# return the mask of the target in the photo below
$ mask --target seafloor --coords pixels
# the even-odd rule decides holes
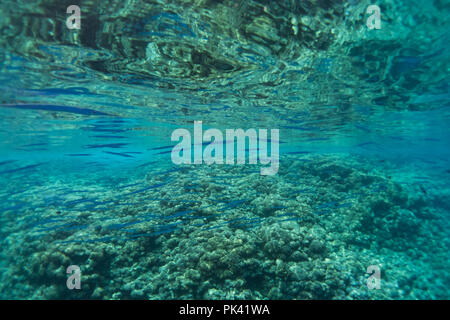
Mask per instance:
[[[134,172],[138,180],[129,180],[124,188],[112,177],[76,177],[67,174],[64,179],[42,181],[42,185],[27,187],[25,192],[14,194],[13,199],[37,203],[18,218],[14,209],[3,212],[2,253],[7,267],[2,275],[0,292],[19,298],[47,299],[72,298],[139,299],[447,299],[449,280],[449,198],[441,198],[447,180],[414,180],[402,171],[418,172],[421,168],[401,164],[402,172],[385,161],[369,160],[358,156],[326,155],[282,158],[279,175],[262,177],[255,168],[224,166],[186,166],[167,169],[143,168],[144,175]],[[71,264],[83,266],[82,290],[67,292],[65,268]],[[379,265],[382,271],[382,290],[368,290],[366,268],[371,265]],[[55,190],[64,195],[72,208],[61,213],[52,203]],[[76,200],[77,190],[87,192],[95,202],[86,204]],[[143,184],[156,187],[143,191]],[[14,183],[7,188],[18,189]],[[12,182],[20,184],[22,180],[18,179]]]

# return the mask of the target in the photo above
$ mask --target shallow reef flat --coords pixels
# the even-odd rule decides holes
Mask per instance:
[[[67,1],[45,0],[1,0],[0,11],[0,299],[450,299],[450,233],[449,136],[450,1],[383,0],[379,4],[381,29],[369,27],[371,0],[159,0],[81,1],[81,29],[70,29]],[[250,129],[271,131],[270,146],[278,145],[271,132],[276,129],[281,156],[279,172],[273,176],[260,176],[260,165],[171,165],[172,135],[178,128],[190,131],[198,120],[206,130]],[[81,290],[67,289],[67,269],[71,264],[81,267]],[[381,269],[381,290],[370,290],[367,285],[371,265]],[[261,152],[261,139],[258,148],[249,145],[246,153]]]
[[[376,159],[352,155],[289,155],[281,158],[279,175],[261,176],[256,166],[185,166],[165,168],[141,168],[147,175],[135,174],[135,181],[117,185],[114,180],[95,183],[96,176],[53,178],[10,197],[10,202],[20,198],[26,203],[17,218],[17,207],[2,215],[1,254],[5,263],[1,273],[0,292],[17,298],[50,299],[94,298],[115,299],[448,299],[449,269],[449,205],[441,188],[433,189],[426,181],[403,183],[394,175],[396,164],[384,161],[375,165]],[[82,269],[82,290],[67,290],[65,268],[73,263]],[[368,290],[366,268],[377,264],[381,269],[381,290]]]

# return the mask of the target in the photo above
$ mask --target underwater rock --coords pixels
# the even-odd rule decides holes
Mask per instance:
[[[326,248],[325,244],[322,242],[318,240],[313,240],[310,244],[309,249],[310,249],[312,253],[317,254],[321,254],[325,252]]]

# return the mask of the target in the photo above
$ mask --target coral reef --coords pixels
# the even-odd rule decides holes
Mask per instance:
[[[121,207],[118,202],[109,209],[99,209],[88,214],[80,208],[70,212],[89,226],[80,230],[59,228],[43,231],[10,225],[1,247],[8,267],[1,277],[0,292],[22,298],[45,299],[361,299],[427,299],[448,298],[447,284],[450,280],[448,272],[448,219],[437,212],[447,210],[433,205],[429,195],[412,191],[413,186],[400,184],[384,176],[367,160],[338,156],[312,156],[307,160],[284,157],[279,176],[263,177],[255,173],[243,174],[245,167],[215,166],[186,166],[181,170],[164,174],[172,182],[162,187],[133,194],[128,200],[133,206]],[[82,289],[69,291],[65,286],[67,265],[79,265],[82,270]],[[366,268],[371,265],[378,265],[382,272],[382,290],[368,290]],[[146,183],[152,185],[163,180],[157,169],[146,176]],[[155,224],[177,226],[159,234],[147,232],[155,229]],[[139,224],[126,224],[138,220],[150,213],[159,217]],[[104,202],[109,197],[120,198],[114,188],[109,191],[103,190]],[[127,187],[122,192],[130,193],[137,187]],[[227,178],[227,184],[222,182],[221,177]],[[55,214],[47,208],[47,215]],[[189,200],[186,204],[176,199]],[[215,204],[212,199],[222,201]]]

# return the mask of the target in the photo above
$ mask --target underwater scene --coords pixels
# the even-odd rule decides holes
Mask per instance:
[[[140,299],[161,300],[184,299],[232,300],[387,299],[450,299],[450,1],[446,0],[97,0],[0,0],[0,299]]]

